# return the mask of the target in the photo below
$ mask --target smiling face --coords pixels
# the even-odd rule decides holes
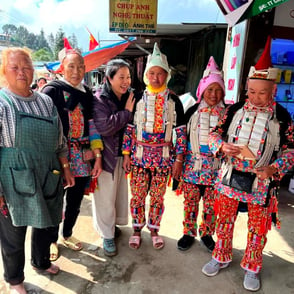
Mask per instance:
[[[33,80],[33,75],[34,69],[31,60],[29,56],[20,51],[16,51],[8,54],[7,58],[7,62],[4,69],[4,73],[6,81],[10,90],[14,93],[18,95],[26,97],[31,95],[30,86]]]
[[[204,90],[203,94],[203,98],[206,103],[210,106],[212,106],[216,105],[223,99],[224,95],[223,89],[222,88],[217,82],[211,84]]]
[[[120,99],[122,95],[126,93],[131,84],[131,77],[129,69],[127,66],[122,66],[124,67],[119,68],[112,78],[109,77],[108,79],[111,85],[112,90],[119,99]]]
[[[62,63],[63,69],[62,71],[64,76],[64,79],[74,86],[78,86],[80,84],[84,77],[85,71],[85,66],[83,58],[78,54],[73,53],[71,54],[67,54]]]
[[[168,75],[168,73],[162,68],[158,66],[153,66],[147,71],[146,76],[149,82],[149,85],[154,89],[158,89],[162,87],[166,82]]]
[[[248,82],[248,92],[247,92],[250,103],[258,107],[264,107],[268,105],[273,99],[276,89],[276,84],[272,81],[256,79],[249,79]]]

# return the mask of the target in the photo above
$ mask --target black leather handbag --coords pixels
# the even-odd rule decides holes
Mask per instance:
[[[256,177],[256,174],[251,172],[244,172],[233,169],[232,172],[230,179],[227,179],[226,175],[225,174],[222,180],[222,184],[229,186],[238,190],[243,191],[248,193],[252,193],[252,189],[254,181]]]

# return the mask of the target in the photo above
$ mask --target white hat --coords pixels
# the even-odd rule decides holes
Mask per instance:
[[[149,86],[149,82],[147,78],[146,74],[151,67],[158,66],[164,69],[168,74],[166,81],[166,85],[167,84],[171,77],[169,65],[168,64],[166,55],[162,54],[159,49],[157,43],[155,42],[152,55],[148,55],[146,66],[144,73],[143,79],[145,84]]]

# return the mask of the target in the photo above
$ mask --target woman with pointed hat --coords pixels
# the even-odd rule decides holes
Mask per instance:
[[[248,99],[237,103],[228,108],[223,118],[209,136],[209,146],[214,155],[223,154],[224,160],[215,187],[219,193],[218,204],[218,215],[216,227],[217,240],[212,255],[212,259],[202,268],[202,272],[209,277],[217,275],[220,270],[226,268],[232,260],[233,255],[232,244],[234,225],[239,204],[246,204],[248,209],[248,222],[247,245],[240,265],[245,271],[243,285],[246,290],[257,291],[260,287],[260,278],[259,274],[262,268],[262,253],[267,241],[267,234],[272,221],[279,226],[277,215],[277,197],[279,181],[294,164],[293,142],[293,127],[290,115],[287,110],[274,101],[276,86],[275,82],[278,70],[265,61],[269,59],[270,37],[265,50],[256,66],[251,67],[248,78]]]
[[[198,99],[196,104],[189,108],[186,113],[188,146],[184,166],[183,183],[182,188],[184,192],[184,204],[183,237],[177,242],[178,249],[184,251],[189,249],[194,242],[197,232],[197,220],[199,204],[202,195],[203,201],[202,221],[199,229],[199,233],[202,241],[211,253],[214,248],[214,241],[212,237],[215,230],[215,224],[214,201],[215,196],[214,187],[214,181],[220,165],[220,159],[213,156],[208,146],[208,135],[210,130],[215,127],[219,119],[223,115],[225,108],[224,102],[225,90],[223,76],[216,63],[211,55],[202,79],[200,81],[196,93]]]
[[[184,113],[182,105],[178,97],[168,89],[167,84],[170,78],[170,71],[166,56],[161,53],[156,42],[154,46],[153,54],[149,55],[144,73],[144,81],[146,85],[146,89],[143,93],[142,97],[137,104],[133,124],[129,124],[125,132],[123,144],[124,164],[123,164],[125,171],[131,174],[131,180],[130,184],[131,188],[132,196],[130,203],[130,207],[134,232],[129,241],[129,246],[134,249],[139,249],[141,242],[141,231],[146,224],[145,213],[145,202],[148,192],[150,195],[150,208],[147,222],[147,226],[150,231],[154,249],[160,249],[164,247],[164,240],[158,234],[162,217],[164,210],[164,196],[166,188],[171,172],[173,177],[179,179],[182,171],[183,155],[185,151],[186,141],[186,127],[184,123]],[[174,128],[177,136],[176,143],[173,147],[172,140],[172,134]],[[176,155],[175,160],[171,157],[174,151]]]

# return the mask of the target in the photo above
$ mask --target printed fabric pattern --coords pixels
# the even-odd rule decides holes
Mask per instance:
[[[145,214],[145,203],[149,190],[150,192],[150,205],[147,224],[148,229],[152,229],[159,230],[160,224],[164,210],[164,196],[170,172],[170,169],[161,168],[153,169],[151,170],[136,166],[132,166],[130,183],[132,196],[130,203],[130,209],[132,217],[132,224],[135,229],[142,229],[146,223]]]
[[[257,273],[259,273],[262,267],[262,252],[266,244],[267,240],[266,236],[271,223],[271,208],[248,203],[248,225],[247,246],[243,258],[241,262],[241,266],[244,270],[248,270]],[[217,241],[212,256],[216,260],[222,263],[224,263],[232,261],[232,245],[234,225],[237,215],[237,211],[239,202],[222,194],[220,197],[220,208],[216,227]]]
[[[162,103],[158,105],[163,107],[157,107],[155,114],[155,120],[154,129],[160,132],[149,133],[143,130],[142,133],[142,142],[146,144],[143,149],[143,156],[139,160],[136,156],[137,146],[136,139],[137,141],[137,126],[132,124],[128,124],[125,130],[123,138],[122,151],[123,154],[131,154],[131,159],[132,165],[136,165],[141,167],[154,169],[159,168],[170,168],[173,163],[173,154],[182,154],[186,152],[187,137],[186,136],[186,125],[181,125],[174,128],[176,136],[175,145],[173,146],[170,142],[170,147],[171,147],[169,152],[170,156],[167,158],[163,158],[163,146],[155,146],[158,144],[165,144],[165,133],[160,130],[162,130],[163,122],[159,117],[159,109],[161,112],[161,117],[163,118],[164,114],[164,110]]]
[[[197,127],[198,132],[197,136],[192,137],[191,130],[187,137],[188,141],[187,146],[187,153],[185,159],[184,165],[183,180],[188,183],[198,184],[203,185],[213,185],[218,173],[218,167],[215,167],[215,157],[209,149],[208,142],[208,136],[205,145],[200,145],[200,131],[202,128],[207,129],[211,126],[209,125],[204,125],[199,118],[196,126],[191,125],[191,129]],[[205,113],[209,113],[210,116],[214,116],[215,119],[223,116],[224,112],[225,106],[222,101],[214,107],[209,107],[203,99],[198,106],[196,105],[187,111],[187,119],[189,125],[193,120],[193,116],[198,114]],[[194,154],[192,150],[191,141],[197,141],[199,145],[199,154]],[[197,160],[201,160],[201,170],[195,170],[195,164]],[[217,160],[221,159],[218,155]],[[194,110],[194,113],[188,113]]]
[[[199,203],[201,199],[201,192],[200,187],[205,190],[203,194],[203,204],[202,219],[201,223],[199,227],[199,234],[201,238],[207,235],[213,235],[215,231],[215,221],[216,219],[214,209],[214,191],[212,186],[202,186],[190,183],[183,182],[184,200],[184,210],[183,231],[184,235],[187,235],[195,237],[197,236],[197,220],[199,209]]]
[[[242,202],[263,205],[265,205],[270,183],[266,180],[258,179],[257,188],[251,193],[246,193],[222,184],[223,171],[221,169],[215,183],[215,188],[220,194],[224,194],[228,197]],[[294,155],[292,147],[293,145],[293,126],[290,118],[289,122],[285,123],[287,126],[285,130],[280,130],[281,138],[280,148],[282,152],[278,158],[274,153],[270,161],[270,165],[278,169],[278,173],[274,176],[273,180],[279,181],[294,164]],[[223,142],[223,138],[227,135],[226,133],[227,129],[226,128],[231,122],[233,117],[232,113],[235,113],[235,110],[243,106],[239,104],[235,104],[227,109],[226,113],[216,128],[209,134],[209,148],[214,155],[218,155]],[[230,161],[234,169],[245,172],[250,172],[254,169],[256,162],[253,160],[244,160],[231,156]],[[231,107],[233,107],[231,113],[229,120],[228,118],[229,112]],[[284,111],[282,110],[276,109],[278,115],[278,111]]]

